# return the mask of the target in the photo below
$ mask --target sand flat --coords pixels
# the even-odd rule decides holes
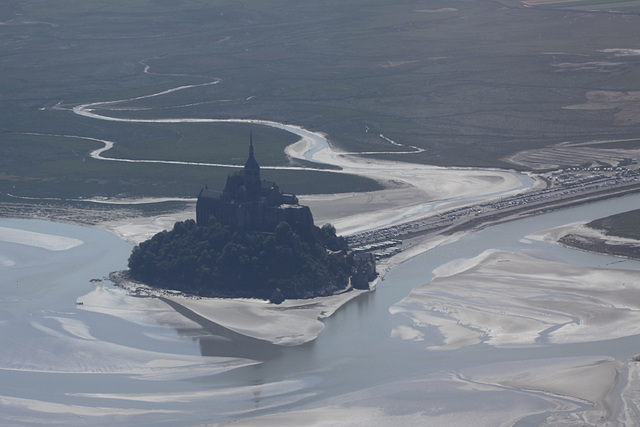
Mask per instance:
[[[299,345],[315,339],[324,327],[322,320],[332,314],[343,304],[367,291],[353,290],[352,291],[327,297],[320,297],[304,300],[285,300],[282,304],[276,305],[261,300],[216,298],[187,298],[179,296],[167,296],[166,298],[203,317],[219,325],[238,333],[254,338],[271,342],[280,345]]]
[[[592,357],[574,357],[530,360],[489,365],[473,369],[465,373],[473,380],[488,384],[498,384],[516,389],[538,391],[583,400],[594,404],[593,408],[587,411],[571,415],[571,418],[579,418],[583,423],[596,424],[604,417],[612,416],[611,407],[608,399],[618,380],[619,373],[625,370],[624,364],[609,357]],[[556,421],[560,423],[567,421],[567,414],[555,414]]]
[[[68,237],[42,233],[14,228],[4,227],[0,227],[0,241],[36,247],[53,251],[64,251],[82,245],[84,242],[78,239]]]
[[[452,262],[437,270],[437,277],[429,283],[414,289],[408,297],[393,306],[390,311],[395,314],[399,313],[411,318],[416,326],[437,325],[445,340],[444,348],[456,348],[482,341],[495,346],[527,346],[550,343],[592,342],[638,334],[635,325],[640,319],[640,284],[637,280],[637,272],[633,270],[615,270],[577,266],[539,258],[527,254],[496,251],[488,251],[470,260]]]

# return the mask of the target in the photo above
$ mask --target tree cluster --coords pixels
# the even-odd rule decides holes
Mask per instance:
[[[163,231],[135,247],[129,259],[130,277],[155,287],[177,290],[202,296],[245,297],[266,299],[305,298],[328,295],[346,287],[354,268],[354,262],[345,239],[336,235],[335,228],[330,225],[295,231],[287,222],[281,222],[273,232],[233,232],[213,219],[207,226],[199,226],[192,219],[182,222],[177,222],[172,231]]]

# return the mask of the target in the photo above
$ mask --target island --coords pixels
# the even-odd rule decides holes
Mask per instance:
[[[279,303],[286,299],[310,298],[330,295],[352,289],[369,289],[369,283],[377,277],[374,254],[367,252],[356,252],[350,249],[346,239],[336,235],[336,229],[330,224],[315,226],[310,208],[299,204],[296,195],[282,193],[276,183],[261,178],[260,167],[254,156],[253,138],[250,134],[249,156],[243,169],[229,176],[222,192],[211,190],[206,186],[199,193],[196,206],[196,220],[177,221],[171,231],[163,231],[134,247],[129,259],[128,278],[159,288],[174,290],[197,296],[257,298]]]

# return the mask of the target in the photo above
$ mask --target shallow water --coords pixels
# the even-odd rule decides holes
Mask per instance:
[[[79,417],[94,424],[149,425],[188,425],[223,421],[328,404],[344,396],[379,390],[391,390],[400,395],[410,389],[407,380],[433,378],[485,365],[532,359],[606,355],[625,361],[640,351],[637,336],[590,343],[499,348],[479,344],[455,350],[431,351],[426,348],[441,343],[443,338],[435,328],[420,328],[424,341],[402,340],[391,335],[395,329],[414,326],[406,316],[390,314],[389,308],[408,295],[412,289],[431,280],[434,269],[454,259],[475,257],[486,249],[531,253],[546,258],[579,265],[640,270],[640,263],[576,251],[549,244],[522,240],[529,233],[577,221],[588,220],[635,208],[640,200],[638,195],[592,204],[495,226],[466,236],[456,242],[433,249],[391,270],[374,292],[357,297],[324,322],[325,328],[316,341],[295,347],[282,347],[244,337],[196,318],[184,319],[159,300],[132,298],[107,283],[91,282],[124,267],[132,246],[108,233],[95,229],[38,221],[0,219],[0,226],[78,239],[84,244],[60,251],[0,241],[0,357],[0,420],[14,424],[62,424]],[[424,409],[436,383],[426,382],[414,405]],[[533,412],[546,397],[519,395]],[[469,392],[454,388],[445,393],[451,399]],[[486,395],[474,394],[468,402],[483,403]]]

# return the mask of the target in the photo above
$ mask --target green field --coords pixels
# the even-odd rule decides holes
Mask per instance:
[[[246,157],[249,126],[236,124],[174,124],[109,122],[74,115],[70,108],[82,104],[142,97],[180,86],[208,83],[220,79],[219,83],[123,103],[124,110],[108,113],[123,118],[235,118],[273,120],[327,133],[331,142],[349,151],[405,151],[379,136],[426,149],[420,154],[379,154],[380,158],[448,166],[515,167],[502,159],[520,150],[546,147],[569,139],[573,141],[638,137],[640,124],[615,124],[616,109],[592,110],[562,108],[583,102],[591,90],[640,91],[640,55],[622,55],[610,49],[635,49],[640,19],[635,13],[589,13],[529,8],[483,1],[308,1],[274,0],[259,2],[218,1],[6,0],[0,6],[0,147],[0,191],[2,200],[15,200],[7,196],[74,198],[96,196],[194,196],[204,184],[220,188],[231,168],[110,162],[91,159],[87,154],[101,145],[83,137],[113,141],[116,145],[105,157],[242,164]],[[276,180],[284,191],[299,193],[328,193],[380,188],[373,180],[320,171],[264,171],[265,178]],[[262,165],[289,165],[282,149],[296,138],[281,131],[253,125],[257,157]],[[604,67],[583,67],[579,64],[611,64]]]

